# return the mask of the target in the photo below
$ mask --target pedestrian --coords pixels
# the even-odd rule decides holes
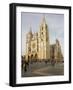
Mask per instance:
[[[56,65],[55,64],[55,60],[53,58],[51,61],[52,66]]]
[[[27,64],[25,62],[23,66],[25,73],[27,70]]]

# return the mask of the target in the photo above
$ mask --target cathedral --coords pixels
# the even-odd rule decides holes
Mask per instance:
[[[50,42],[49,33],[50,35],[48,28],[48,26],[46,22],[45,18],[44,16],[40,25],[39,30],[38,32],[32,33],[32,29],[30,27],[30,29],[26,36],[26,47],[25,60],[28,61],[42,61],[42,60],[46,61],[47,59],[47,61],[54,60],[57,62],[63,61],[63,57],[61,49],[61,47],[60,43],[58,39],[56,39],[56,43],[51,45]]]

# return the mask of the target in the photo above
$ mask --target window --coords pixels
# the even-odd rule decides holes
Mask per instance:
[[[43,32],[40,33],[43,35]]]

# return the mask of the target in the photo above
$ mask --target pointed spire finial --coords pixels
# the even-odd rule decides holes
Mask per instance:
[[[45,24],[46,24],[45,15],[46,14],[43,14],[42,23]]]
[[[29,33],[32,34],[32,29],[30,25],[29,29]]]

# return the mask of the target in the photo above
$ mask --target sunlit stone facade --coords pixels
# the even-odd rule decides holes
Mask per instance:
[[[63,59],[63,57],[60,44],[58,40],[56,40],[56,43],[52,45],[50,45],[50,41],[49,34],[50,34],[48,28],[48,26],[46,22],[45,17],[43,17],[42,21],[39,28],[38,32],[34,33],[32,33],[32,29],[30,26],[30,29],[26,36],[26,48],[25,59],[28,61],[37,61],[48,60],[46,61],[51,60],[53,60],[51,59],[58,61],[64,60]]]

